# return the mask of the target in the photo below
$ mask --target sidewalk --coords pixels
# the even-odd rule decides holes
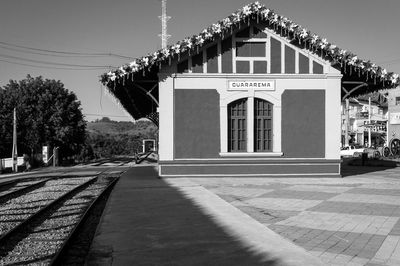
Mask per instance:
[[[320,259],[305,251],[305,249],[294,244],[214,194],[204,187],[188,179],[183,178],[175,179],[159,179],[153,166],[138,166],[131,169],[122,176],[112,192],[95,236],[87,261],[89,265],[270,265],[324,265]]]
[[[272,230],[318,257],[327,265],[400,265],[400,167],[394,168],[370,167],[347,167],[343,170],[344,178],[230,178],[189,179],[191,181],[201,185]]]

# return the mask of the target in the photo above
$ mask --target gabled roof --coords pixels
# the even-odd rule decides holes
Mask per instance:
[[[224,19],[203,30],[200,34],[188,37],[181,41],[164,49],[161,49],[151,54],[136,59],[131,62],[120,67],[101,76],[101,82],[109,88],[112,93],[117,83],[121,83],[128,79],[134,80],[138,79],[142,79],[148,76],[154,78],[162,64],[185,52],[199,50],[206,44],[223,37],[231,34],[232,29],[239,29],[241,24],[246,24],[253,20],[259,22],[267,22],[272,30],[284,37],[301,48],[306,49],[331,62],[335,67],[340,68],[344,76],[343,80],[351,80],[351,76],[357,76],[362,80],[368,81],[376,85],[379,84],[379,88],[393,88],[399,86],[400,82],[399,75],[392,73],[388,73],[387,70],[369,61],[359,59],[356,55],[349,51],[340,48],[306,29],[287,18],[279,15],[258,2],[255,2],[245,6]]]
[[[371,101],[371,102],[383,107],[387,107],[388,103],[387,102],[387,92],[375,92],[366,94],[356,97],[356,98],[358,101],[369,102],[370,99]]]

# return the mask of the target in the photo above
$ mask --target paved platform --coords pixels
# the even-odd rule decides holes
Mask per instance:
[[[372,265],[400,265],[400,168],[372,168],[348,167],[343,170],[344,178],[183,178],[159,179],[153,166],[132,167],[124,174],[111,195],[94,240],[88,259],[88,265]]]
[[[347,167],[343,170],[344,178],[318,178],[265,179],[233,178],[191,179],[190,181],[201,185],[261,223],[265,226],[301,247],[320,259],[327,265],[400,265],[400,168],[364,167]]]
[[[312,255],[303,248],[296,245],[222,199],[204,187],[188,179],[159,179],[154,166],[138,166],[132,168],[123,175],[111,194],[91,248],[86,265],[268,265],[324,265],[320,259]]]

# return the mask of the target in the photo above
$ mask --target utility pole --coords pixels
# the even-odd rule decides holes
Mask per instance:
[[[162,23],[162,32],[158,35],[161,37],[161,41],[162,49],[166,48],[167,47],[168,39],[171,35],[168,35],[167,32],[167,22],[171,17],[166,15],[166,10],[167,0],[161,0],[162,4],[162,15],[160,16],[159,17]]]
[[[368,126],[369,124],[368,131],[368,147],[371,147],[372,146],[371,139],[371,97],[369,97],[368,116]]]
[[[349,146],[349,98],[346,98],[345,101],[345,140],[344,147]]]
[[[390,136],[389,131],[390,133],[389,129],[390,125],[390,111],[388,110],[387,114],[386,129],[386,140],[384,145],[387,146],[389,146]],[[389,110],[389,107],[388,108]]]
[[[16,112],[16,108],[14,108],[13,115],[13,145],[12,152],[13,168],[12,166],[13,172],[18,172],[18,166],[17,159],[18,161],[17,144],[17,127]]]

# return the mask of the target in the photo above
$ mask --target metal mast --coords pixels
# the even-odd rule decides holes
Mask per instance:
[[[159,17],[162,23],[162,33],[158,35],[161,37],[162,50],[163,49],[167,47],[168,38],[172,35],[168,35],[167,32],[167,22],[171,17],[166,15],[166,8],[167,0],[161,0],[162,4],[162,15],[160,16]]]

